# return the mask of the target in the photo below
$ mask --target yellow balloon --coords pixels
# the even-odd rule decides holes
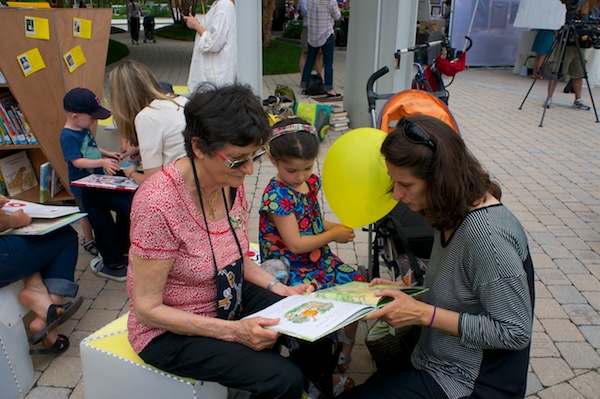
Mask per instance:
[[[325,158],[322,172],[323,188],[327,200],[333,211],[343,224],[352,228],[356,228],[368,225],[379,220],[390,212],[397,203],[392,197],[389,191],[393,183],[387,172],[385,161],[380,152],[380,148],[387,134],[379,129],[371,128],[358,128],[344,134],[333,143]]]

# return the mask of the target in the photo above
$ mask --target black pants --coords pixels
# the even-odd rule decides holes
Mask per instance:
[[[392,375],[380,376],[376,374],[370,378],[363,384],[337,397],[336,399],[361,399],[365,398],[374,399],[443,399],[448,397],[445,393],[433,378],[426,371],[414,370],[397,373]]]
[[[139,41],[140,22],[140,18],[138,17],[131,17],[129,22],[130,24],[130,33],[132,40],[136,42]]]
[[[283,357],[275,350],[256,351],[239,343],[233,343],[211,338],[196,336],[183,336],[168,332],[151,341],[140,353],[140,357],[146,362],[158,368],[174,374],[199,380],[214,381],[226,386],[251,392],[251,398],[275,399],[280,398],[293,399],[300,398],[305,384],[304,374],[312,379],[324,373],[328,374],[324,381],[331,380],[331,371],[317,371],[332,358],[331,348],[333,344],[325,339],[313,344],[298,342],[299,348],[293,351],[289,359]],[[279,296],[247,282],[243,289],[243,309],[241,317],[254,313],[281,299]],[[307,369],[305,365],[310,363],[311,368]],[[282,343],[288,340],[282,336]]]

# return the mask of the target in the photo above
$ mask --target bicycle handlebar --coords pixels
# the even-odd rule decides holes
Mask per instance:
[[[374,82],[389,72],[389,66],[384,66],[378,70],[370,76],[367,82],[367,95],[369,107],[369,112],[375,109],[375,103],[377,98],[379,98],[379,95],[373,91]]]

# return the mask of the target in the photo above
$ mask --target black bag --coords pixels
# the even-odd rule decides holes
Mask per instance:
[[[391,212],[375,224],[374,228],[375,234],[373,245],[373,277],[379,277],[379,254],[383,259],[386,265],[391,271],[394,277],[400,277],[408,285],[422,285],[428,258],[430,257],[433,241],[433,228],[427,224],[421,215],[412,211],[404,204],[400,202]]]
[[[325,93],[325,91],[323,87],[323,82],[322,77],[318,74],[312,74],[309,79],[308,84],[307,82],[306,93],[309,95],[321,95]]]
[[[418,326],[411,326],[395,329],[379,319],[369,330],[365,339],[365,343],[377,367],[377,371],[379,375],[408,370],[412,367],[411,360],[412,353],[419,339],[421,328]]]

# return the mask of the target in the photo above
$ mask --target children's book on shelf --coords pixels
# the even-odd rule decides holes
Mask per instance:
[[[133,179],[121,176],[116,176],[95,174],[91,174],[81,179],[76,180],[70,183],[75,186],[80,186],[115,190],[132,191],[136,191],[139,186],[133,181]]]
[[[50,197],[50,193],[52,180],[52,172],[53,170],[49,162],[44,162],[40,167],[40,187],[39,194],[40,196],[39,201],[44,204]]]
[[[248,317],[280,318],[279,323],[274,326],[264,327],[286,335],[313,342],[334,332],[358,320],[391,301],[392,297],[380,297],[374,294],[385,288],[400,290],[411,296],[415,296],[427,291],[424,287],[412,287],[387,284],[380,284],[369,287],[369,283],[353,282],[321,290],[305,295],[295,295],[286,297],[272,305]]]
[[[32,164],[27,155],[26,151],[21,151],[0,159],[0,173],[2,174],[9,196],[13,197],[37,185],[38,183]]]
[[[80,212],[79,207],[75,206],[49,205],[40,204],[16,199],[10,199],[8,203],[3,206],[0,210],[10,213],[15,212],[20,209],[32,218],[42,218],[49,219],[61,217]]]
[[[56,195],[57,194],[64,189],[64,187],[58,175],[54,169],[52,169],[51,181],[50,190],[50,195],[53,199]]]
[[[8,192],[3,178],[1,172],[0,175],[0,195],[7,196],[8,196]]]
[[[85,213],[75,213],[70,215],[58,218],[50,219],[33,219],[31,224],[27,226],[15,229],[10,229],[0,233],[0,235],[44,235],[70,224],[88,215]]]

